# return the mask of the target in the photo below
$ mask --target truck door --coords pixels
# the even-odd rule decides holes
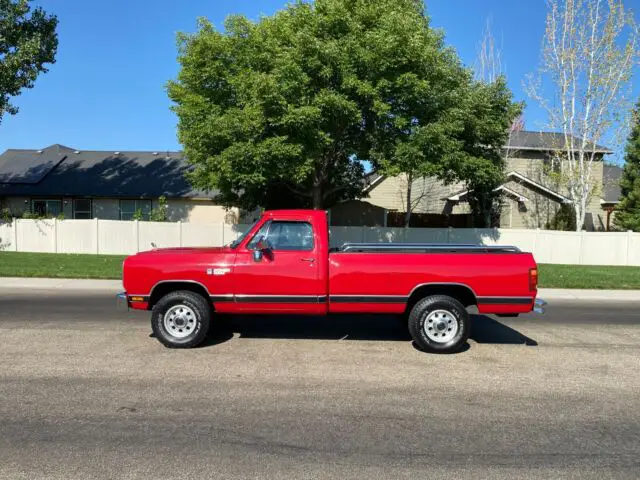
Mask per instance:
[[[234,306],[235,311],[244,313],[279,312],[322,314],[326,312],[326,281],[320,275],[317,232],[314,232],[311,220],[297,219],[271,219],[266,221],[246,244],[240,247],[235,260],[233,280]]]

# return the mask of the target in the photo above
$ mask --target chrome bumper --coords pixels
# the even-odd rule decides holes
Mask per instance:
[[[116,294],[117,307],[120,309],[124,309],[128,310],[129,308],[128,298],[126,292],[124,292]]]
[[[534,304],[533,311],[536,313],[540,314],[544,314],[546,309],[547,302],[542,299],[538,298],[536,298]]]

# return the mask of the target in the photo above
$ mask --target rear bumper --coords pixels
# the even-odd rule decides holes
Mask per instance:
[[[542,299],[536,297],[532,311],[539,314],[544,314],[546,310],[547,302]]]

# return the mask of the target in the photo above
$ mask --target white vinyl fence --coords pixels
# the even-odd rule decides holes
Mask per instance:
[[[221,246],[234,240],[246,229],[246,225],[141,222],[137,221],[89,220],[19,220],[0,224],[0,250],[30,252],[107,254],[130,254],[154,248],[185,246]],[[363,242],[456,243],[497,245],[514,245],[533,253],[538,263],[640,266],[640,233],[624,232],[565,232],[540,230],[421,228],[331,227],[331,246],[338,246],[345,242]]]

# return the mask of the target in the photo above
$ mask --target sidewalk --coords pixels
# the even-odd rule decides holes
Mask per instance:
[[[105,280],[85,279],[43,278],[24,278],[0,277],[0,289],[6,288],[19,289],[50,290],[60,290],[64,289],[75,290],[110,291],[117,293],[123,291],[122,280]]]
[[[65,289],[72,290],[105,291],[116,293],[124,290],[120,280],[61,279],[35,278],[22,278],[0,277],[0,289],[8,289],[61,290]],[[640,302],[640,290],[589,290],[567,289],[540,289],[538,293],[539,297],[547,301],[558,300],[589,301],[617,301],[626,302],[633,301]]]

